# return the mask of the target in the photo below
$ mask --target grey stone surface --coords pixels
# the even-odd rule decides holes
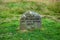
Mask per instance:
[[[36,29],[41,27],[41,18],[39,14],[31,11],[29,11],[25,12],[21,17],[20,22],[20,29],[23,30],[29,30]]]

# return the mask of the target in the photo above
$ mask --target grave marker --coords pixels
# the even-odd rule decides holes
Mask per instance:
[[[41,18],[39,14],[31,11],[26,11],[28,12],[25,12],[22,16],[20,20],[20,29],[23,30],[31,30],[36,29],[41,27]]]

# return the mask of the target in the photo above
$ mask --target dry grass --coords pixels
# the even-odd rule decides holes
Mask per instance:
[[[2,2],[17,2],[26,1],[30,2],[28,1],[38,2],[42,2],[47,4],[56,2],[56,0],[2,0]]]

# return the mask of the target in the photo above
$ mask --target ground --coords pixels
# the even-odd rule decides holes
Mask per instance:
[[[9,3],[1,3],[0,6],[0,40],[60,40],[60,20],[59,22],[60,18],[60,11],[59,7],[58,9],[59,5],[58,6],[56,5],[55,4],[53,8],[51,5],[47,5],[43,3],[27,2],[19,2],[17,3],[11,2]],[[26,10],[31,10],[36,12],[43,16],[42,19],[42,25],[39,31],[38,29],[37,29],[33,31],[23,32],[20,31],[20,18],[25,11],[28,11]],[[55,7],[55,8],[54,9],[54,7]],[[44,15],[45,15],[45,16],[44,17]],[[55,21],[55,19],[56,19],[56,20]]]

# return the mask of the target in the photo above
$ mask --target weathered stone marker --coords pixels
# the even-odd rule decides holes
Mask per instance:
[[[25,12],[22,16],[20,20],[20,29],[23,30],[31,30],[36,29],[41,27],[41,19],[40,15],[36,13],[31,11],[26,11],[28,12]]]

